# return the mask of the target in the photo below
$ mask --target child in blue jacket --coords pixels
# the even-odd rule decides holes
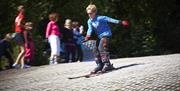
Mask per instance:
[[[87,23],[88,23],[88,30],[84,41],[87,41],[91,36],[92,32],[95,32],[98,37],[98,40],[96,42],[96,47],[95,45],[93,52],[94,50],[95,57],[95,61],[97,65],[97,67],[90,73],[97,73],[99,71],[106,72],[106,71],[114,69],[113,65],[110,63],[109,56],[109,51],[108,46],[109,48],[109,42],[110,38],[112,35],[111,29],[108,24],[109,22],[111,23],[120,24],[118,25],[128,26],[128,21],[123,21],[114,19],[106,16],[102,16],[96,15],[97,11],[97,9],[95,5],[94,4],[90,4],[86,9],[86,11],[89,17],[89,19]]]

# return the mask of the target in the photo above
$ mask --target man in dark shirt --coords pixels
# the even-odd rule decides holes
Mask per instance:
[[[12,67],[14,61],[11,55],[12,52],[13,54],[13,51],[10,43],[11,39],[11,35],[9,33],[7,34],[6,34],[5,38],[1,40],[0,41],[0,60],[1,62],[1,57],[3,57],[3,56],[7,58],[9,63],[9,68],[13,68]]]

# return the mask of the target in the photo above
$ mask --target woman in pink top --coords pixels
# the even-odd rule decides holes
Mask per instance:
[[[58,14],[56,13],[52,13],[49,15],[49,19],[50,21],[47,26],[46,31],[46,37],[48,40],[50,44],[51,49],[51,53],[50,60],[49,64],[57,64],[58,62],[57,61],[60,55],[60,41],[59,37],[60,35],[59,28],[56,22],[58,21]]]

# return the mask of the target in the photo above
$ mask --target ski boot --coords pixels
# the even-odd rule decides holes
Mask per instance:
[[[104,64],[103,63],[100,58],[95,58],[95,61],[97,65],[93,71],[91,71],[91,74],[95,74],[103,69]]]
[[[104,65],[102,69],[103,74],[104,73],[111,70],[116,69],[112,66],[114,65],[110,63],[110,61],[109,52],[102,52],[100,53],[102,61]]]

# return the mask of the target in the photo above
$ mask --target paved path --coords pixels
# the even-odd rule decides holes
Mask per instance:
[[[155,56],[144,57],[134,58],[126,58],[111,60],[115,67],[120,69],[105,74],[94,77],[88,78],[68,79],[68,77],[76,76],[88,73],[90,71],[95,67],[95,63],[93,62],[72,63],[66,64],[50,65],[38,67],[33,67],[29,69],[19,70],[9,70],[0,72],[0,90],[3,91],[180,91],[180,54],[171,54],[173,55]]]

